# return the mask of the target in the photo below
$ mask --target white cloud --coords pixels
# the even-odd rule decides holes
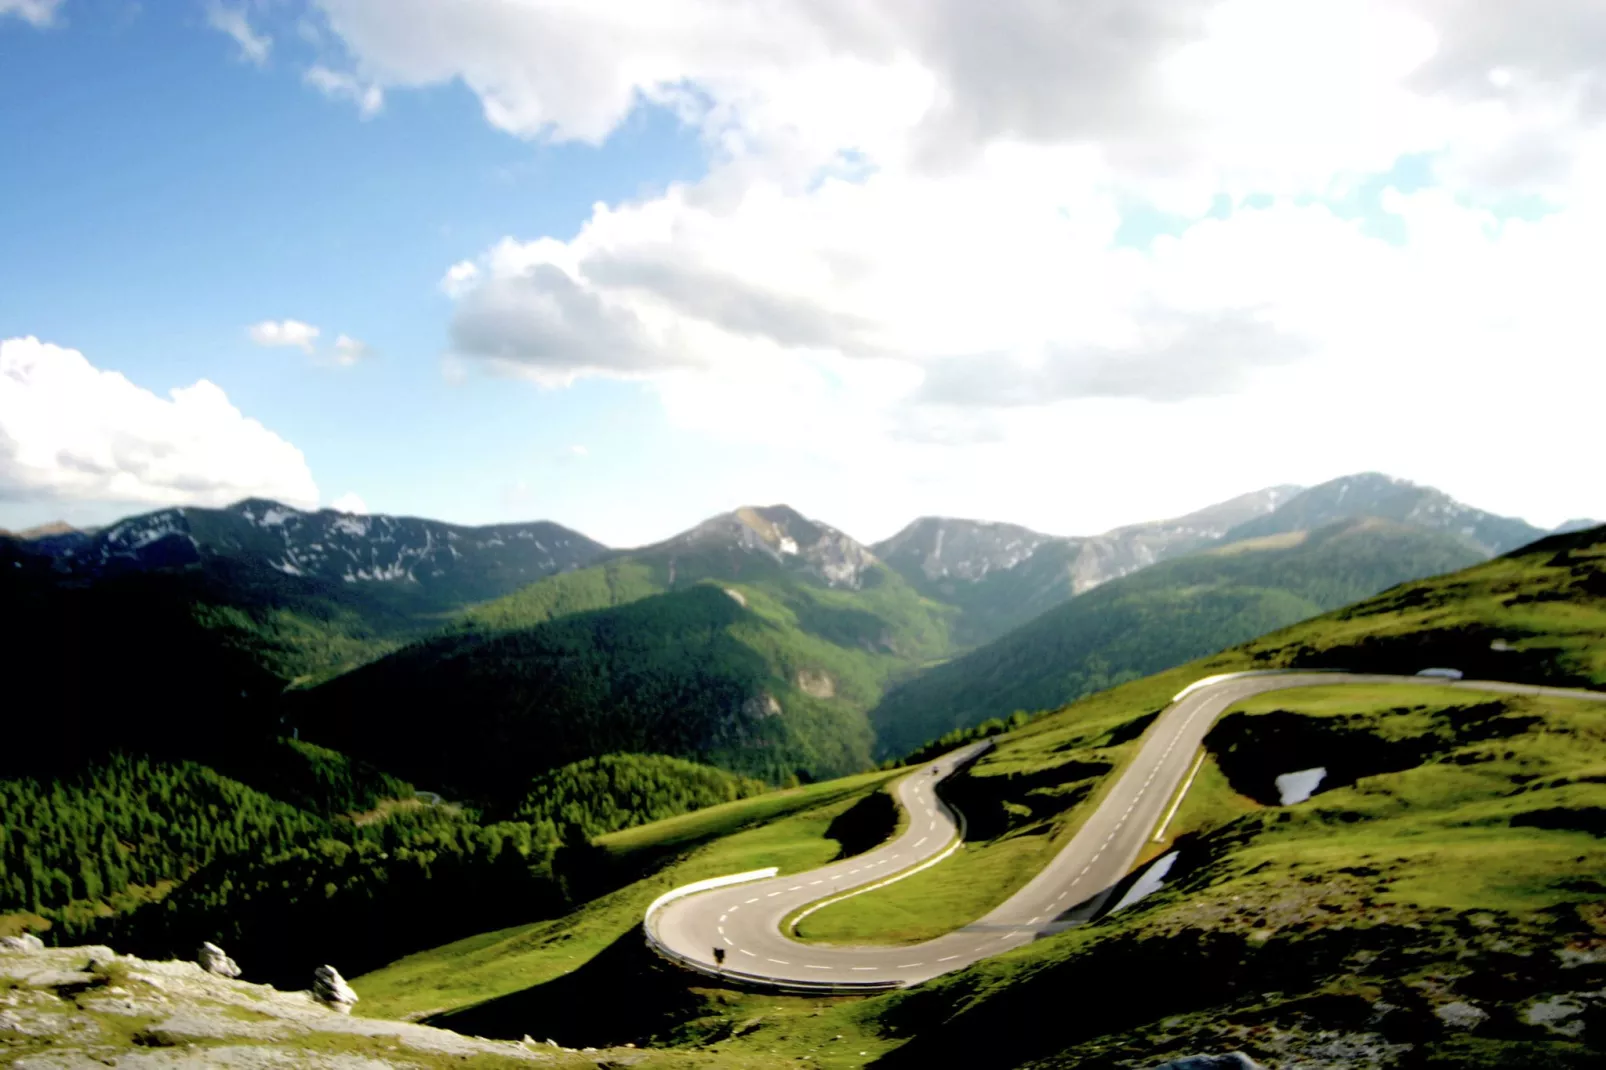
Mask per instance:
[[[560,459],[569,460],[583,460],[589,456],[589,451],[586,446],[579,444],[574,444],[565,448],[560,455]]]
[[[243,6],[230,6],[218,0],[212,0],[205,6],[208,25],[232,38],[239,47],[241,58],[259,66],[265,64],[271,50],[272,38],[265,34],[259,34],[253,29]]]
[[[15,16],[37,27],[44,27],[52,24],[56,12],[63,0],[0,0],[0,18],[7,16]]]
[[[355,104],[362,118],[369,118],[381,111],[383,104],[383,90],[374,84],[362,82],[355,74],[336,71],[321,65],[314,65],[304,72],[304,81],[332,99],[346,99]]]
[[[468,291],[479,278],[479,268],[472,260],[465,260],[451,266],[441,280],[440,289],[449,296],[457,297]]]
[[[278,321],[265,320],[246,328],[253,342],[263,347],[297,347],[309,354],[314,352],[317,339],[321,333],[318,327],[291,319]]]
[[[337,338],[333,346],[332,358],[335,363],[342,366],[350,366],[370,357],[372,353],[371,347],[366,343],[342,333]]]
[[[267,497],[309,507],[317,501],[317,489],[301,451],[234,407],[220,388],[206,380],[171,390],[165,399],[129,381],[121,374],[96,368],[80,353],[27,337],[0,341],[0,500],[66,503],[192,504],[221,505],[249,496]]]
[[[370,511],[364,499],[354,492],[347,491],[330,502],[329,508],[342,513],[367,515]]]
[[[708,175],[630,204],[599,205],[575,236],[515,235],[450,268],[440,287],[455,299],[451,367],[515,372],[554,386],[592,375],[650,381],[674,427],[885,471],[953,497],[953,511],[1009,516],[999,502],[1052,500],[1063,511],[1102,493],[1109,516],[1025,518],[1062,531],[1145,516],[1133,495],[1169,495],[1178,511],[1262,482],[1309,481],[1369,466],[1440,484],[1485,506],[1546,516],[1587,471],[1534,482],[1509,460],[1513,441],[1557,441],[1551,456],[1588,456],[1586,398],[1606,373],[1587,308],[1606,221],[1606,9],[1598,0],[1553,0],[1540,18],[1525,5],[1435,0],[1095,0],[1072,4],[954,0],[783,0],[750,9],[711,2],[587,4],[462,0],[448,12],[423,0],[320,0],[331,28],[378,86],[462,83],[478,94],[489,123],[518,136],[601,142],[645,99],[671,105],[708,140]],[[1409,156],[1425,160],[1433,185],[1355,216],[1351,198]],[[1138,208],[1184,214],[1181,233],[1132,249],[1118,239]],[[1043,458],[1072,458],[1078,495],[1041,495]],[[1527,223],[1495,212],[1515,197],[1539,199],[1548,215]],[[1205,219],[1218,195],[1263,205]],[[1464,423],[1494,419],[1501,435],[1467,435]]]

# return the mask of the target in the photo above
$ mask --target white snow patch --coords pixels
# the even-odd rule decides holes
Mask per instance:
[[[782,554],[796,555],[799,551],[799,547],[795,540],[789,537],[782,537],[779,543],[779,549]]]
[[[1157,890],[1162,886],[1164,878],[1175,864],[1180,852],[1172,851],[1160,858],[1150,866],[1128,890],[1111,912],[1118,911],[1136,902]]]
[[[287,560],[282,562],[276,562],[270,563],[273,568],[287,574],[297,576],[304,575],[303,571]]]
[[[1292,805],[1305,801],[1311,797],[1328,772],[1324,766],[1282,774],[1274,779],[1274,783],[1280,794],[1280,805]]]
[[[331,525],[332,529],[354,536],[363,537],[367,535],[369,530],[369,520],[365,517],[349,515],[342,515],[333,521]]]
[[[257,522],[263,527],[282,526],[285,521],[295,515],[293,512],[276,507],[270,507]]]

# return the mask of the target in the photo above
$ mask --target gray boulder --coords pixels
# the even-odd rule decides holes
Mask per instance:
[[[353,1005],[360,999],[333,966],[322,965],[315,972],[312,993],[314,998],[336,1011],[349,1014]]]
[[[1153,1070],[1265,1070],[1264,1066],[1241,1052],[1187,1056],[1159,1064]]]
[[[0,949],[12,951],[36,951],[43,950],[45,945],[35,934],[25,932],[19,935],[0,937]]]
[[[220,947],[210,942],[203,942],[197,955],[197,963],[209,973],[229,978],[236,978],[240,976],[240,968]]]

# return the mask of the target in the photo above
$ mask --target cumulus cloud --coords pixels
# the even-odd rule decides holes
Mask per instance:
[[[629,377],[692,363],[689,356],[655,339],[633,310],[603,299],[597,292],[552,263],[507,266],[462,295],[450,327],[454,355],[485,362],[503,373],[524,375],[542,381],[567,382],[577,375],[593,374]]]
[[[239,47],[241,58],[260,67],[267,61],[272,45],[272,37],[254,31],[243,6],[229,6],[218,0],[211,0],[205,8],[208,25],[232,38]]]
[[[1293,361],[1304,355],[1308,344],[1244,312],[1231,311],[1204,315],[1157,314],[1148,318],[1132,345],[1118,348],[1093,346],[1052,346],[1040,359],[1026,364],[1009,358],[949,360],[932,365],[920,399],[944,404],[1004,407],[1040,405],[1076,398],[1137,398],[1155,401],[1177,401],[1229,392],[1242,387],[1254,368]]]
[[[335,363],[342,366],[350,366],[370,357],[372,353],[372,349],[368,344],[341,332],[337,338],[333,346],[332,358]]]
[[[335,498],[328,507],[340,513],[366,515],[370,511],[364,499],[354,492],[348,491]]]
[[[206,380],[171,390],[165,399],[131,382],[119,373],[95,368],[80,352],[25,337],[0,341],[0,499],[15,501],[221,505],[249,496],[268,497],[309,507],[317,502],[318,492],[301,451],[233,406],[220,388]]]
[[[516,136],[601,143],[646,101],[670,107],[706,139],[710,163],[704,177],[628,203],[598,206],[576,235],[515,235],[449,268],[440,288],[455,300],[451,336],[457,369],[488,365],[557,383],[592,374],[651,380],[672,426],[811,450],[848,466],[872,457],[922,481],[956,470],[952,450],[1006,473],[1047,452],[1099,454],[1111,440],[1130,441],[1118,467],[1207,492],[1220,456],[1236,456],[1227,493],[1241,492],[1257,421],[1310,467],[1261,472],[1267,484],[1421,459],[1412,474],[1450,484],[1496,480],[1500,459],[1463,442],[1452,459],[1435,443],[1457,435],[1436,403],[1411,432],[1375,429],[1394,453],[1346,463],[1380,396],[1453,397],[1462,410],[1513,409],[1530,382],[1600,383],[1588,282],[1606,227],[1606,6],[1587,0],[1530,6],[1455,0],[1002,0],[780,0],[760,6],[698,2],[591,5],[463,0],[447,10],[424,0],[318,0],[329,27],[362,73],[384,88],[460,82],[478,96],[489,123]],[[1130,435],[1131,428],[1162,417],[1198,451],[1193,469]],[[1375,193],[1406,165],[1426,172],[1431,188]],[[1350,406],[1326,425],[1311,412],[1312,397]],[[1509,419],[1536,436],[1557,423],[1517,411]],[[1503,484],[1515,503],[1526,489],[1516,477]]]
[[[367,119],[377,114],[383,107],[383,92],[377,85],[362,82],[355,74],[337,71],[321,65],[314,65],[306,70],[303,77],[306,84],[312,86],[331,99],[345,99],[355,104],[361,117]]]
[[[36,27],[44,27],[52,24],[57,10],[61,6],[62,0],[0,0],[0,18],[14,16]]]
[[[310,354],[315,351],[316,341],[321,332],[318,327],[292,319],[279,320],[264,320],[247,328],[248,335],[256,344],[266,347],[297,347]]]

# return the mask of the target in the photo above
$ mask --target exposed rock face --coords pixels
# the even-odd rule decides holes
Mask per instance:
[[[743,703],[742,712],[749,718],[758,718],[778,716],[783,713],[783,709],[779,702],[774,696],[767,693],[761,693],[750,698]]]
[[[193,962],[154,962],[117,954],[109,947],[35,948],[20,951],[0,946],[0,1058],[21,1070],[64,1070],[85,1066],[116,1066],[131,1070],[228,1067],[241,1068],[318,1068],[322,1070],[378,1070],[384,1066],[439,1067],[463,1065],[572,1065],[551,1049],[539,1053],[517,1043],[482,1040],[419,1024],[355,1017],[324,1006],[308,992],[286,992],[209,973]]]
[[[930,581],[948,578],[973,582],[992,572],[1013,568],[1028,558],[1044,543],[1062,540],[1013,524],[922,516],[892,537],[874,545],[873,551],[891,567],[908,577],[915,573]]]
[[[1471,1030],[1482,1024],[1489,1016],[1483,1009],[1464,1001],[1455,1001],[1436,1007],[1435,1014],[1451,1029]]]
[[[321,966],[315,971],[312,992],[314,998],[340,1013],[349,1014],[353,1005],[360,999],[335,968],[327,964]]]
[[[0,950],[17,951],[21,952],[43,950],[45,945],[38,937],[30,933],[24,933],[19,935],[0,937]]]
[[[209,973],[224,977],[233,978],[239,977],[241,972],[237,964],[225,954],[221,948],[210,942],[203,942],[197,956],[197,963]]]
[[[1154,1070],[1266,1070],[1262,1065],[1241,1052],[1232,1052],[1224,1054],[1198,1055],[1185,1057],[1169,1061],[1158,1065]]]
[[[835,693],[835,681],[830,674],[824,671],[814,671],[806,669],[800,669],[797,674],[797,685],[800,690],[812,697],[826,699],[834,697]]]
[[[677,555],[709,552],[750,555],[776,563],[787,569],[808,573],[830,586],[857,589],[864,585],[866,573],[879,563],[872,551],[838,530],[806,518],[789,507],[782,505],[766,507],[745,507],[712,518],[671,539],[636,553],[669,556],[672,570]]]
[[[1299,530],[1312,530],[1338,521],[1363,517],[1373,517],[1460,537],[1489,557],[1517,548],[1547,533],[1517,518],[1497,516],[1466,505],[1437,490],[1378,473],[1363,473],[1336,479],[1301,492],[1270,513],[1238,524],[1226,536],[1229,541]]]
[[[1153,564],[1210,546],[1235,525],[1268,513],[1297,493],[1297,487],[1270,487],[1181,517],[1127,526],[1094,536],[1049,536],[1015,525],[937,517],[919,518],[897,534],[870,547],[875,556],[927,596],[959,607],[963,611],[954,636],[963,645],[981,645],[1090,589]]]
[[[286,574],[345,584],[406,585],[417,590],[471,600],[494,597],[551,574],[591,564],[607,548],[561,525],[545,522],[468,527],[417,518],[344,514],[328,509],[309,512],[264,499],[248,499],[222,509],[181,507],[130,517],[92,533],[76,532],[28,541],[26,549],[50,560],[57,571],[80,577],[230,561],[264,565]]]

